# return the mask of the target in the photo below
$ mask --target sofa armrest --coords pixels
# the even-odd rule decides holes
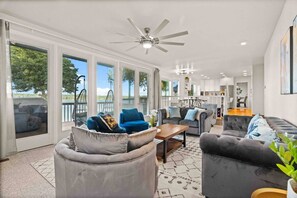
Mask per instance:
[[[208,119],[213,115],[213,111],[211,110],[207,110],[202,112],[199,114],[199,121],[198,119],[199,125],[199,133],[200,133],[199,135],[207,131],[208,133],[211,127],[211,122],[209,121],[208,123]]]
[[[276,168],[276,164],[281,162],[277,155],[271,151],[268,144],[261,141],[254,140],[236,137],[230,136],[221,136],[214,134],[207,133],[203,133],[200,138],[200,146],[204,154],[208,154],[222,156],[242,161],[248,163],[266,167]]]
[[[224,130],[231,130],[244,131],[246,132],[251,119],[252,119],[252,116],[244,116],[228,115],[224,115],[223,131]]]
[[[158,112],[158,124],[161,125],[163,124],[163,120],[167,117],[167,113],[166,109],[159,109]]]

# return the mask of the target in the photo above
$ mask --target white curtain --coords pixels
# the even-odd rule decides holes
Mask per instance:
[[[1,44],[0,53],[0,72],[1,76],[0,81],[0,159],[4,159],[10,154],[16,152],[16,143],[15,130],[14,115],[14,111],[11,84],[12,80],[11,71],[10,59],[9,44],[9,23],[1,19],[0,22],[0,40]]]
[[[156,68],[154,72],[154,103],[153,108],[157,110],[160,109],[161,105],[161,94],[160,77],[160,73],[159,69]]]

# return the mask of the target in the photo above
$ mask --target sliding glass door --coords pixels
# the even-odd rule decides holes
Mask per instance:
[[[87,80],[88,76],[87,67],[87,60],[80,58],[72,56],[67,55],[63,55],[63,65],[62,88],[62,130],[63,132],[71,130],[71,127],[76,125],[79,126],[86,122],[87,116]]]
[[[96,79],[97,95],[96,102],[97,100],[97,113],[104,112],[102,113],[107,113],[113,115],[114,115],[114,67],[110,65],[101,63],[97,63]]]
[[[122,72],[122,108],[131,108],[135,107],[135,100],[134,96],[135,90],[134,91],[135,77],[135,70],[130,69],[123,67]]]
[[[148,111],[149,97],[149,77],[148,73],[143,72],[139,72],[139,111],[143,113],[145,115],[149,113]]]
[[[12,78],[12,86],[14,106],[15,127],[16,131],[16,138],[22,138],[44,134],[48,134],[48,119],[47,108],[48,104],[47,100],[48,90],[47,86],[48,84],[48,54],[46,50],[41,49],[31,46],[16,44],[10,45],[11,56]]]

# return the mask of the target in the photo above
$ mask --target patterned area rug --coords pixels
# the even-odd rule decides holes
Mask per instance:
[[[167,159],[167,163],[160,162],[159,160],[158,189],[154,197],[157,198],[189,198],[187,197],[199,198],[204,197],[201,193],[201,159],[202,153],[199,146],[199,138],[194,136],[187,136],[187,147],[182,147],[172,153]],[[52,157],[35,162],[31,163],[32,167],[54,187],[55,187],[54,162]]]

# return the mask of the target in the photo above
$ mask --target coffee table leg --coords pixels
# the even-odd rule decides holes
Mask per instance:
[[[163,163],[166,163],[167,161],[167,140],[164,140],[163,143]]]
[[[186,131],[184,131],[183,134],[183,146],[186,147]]]

